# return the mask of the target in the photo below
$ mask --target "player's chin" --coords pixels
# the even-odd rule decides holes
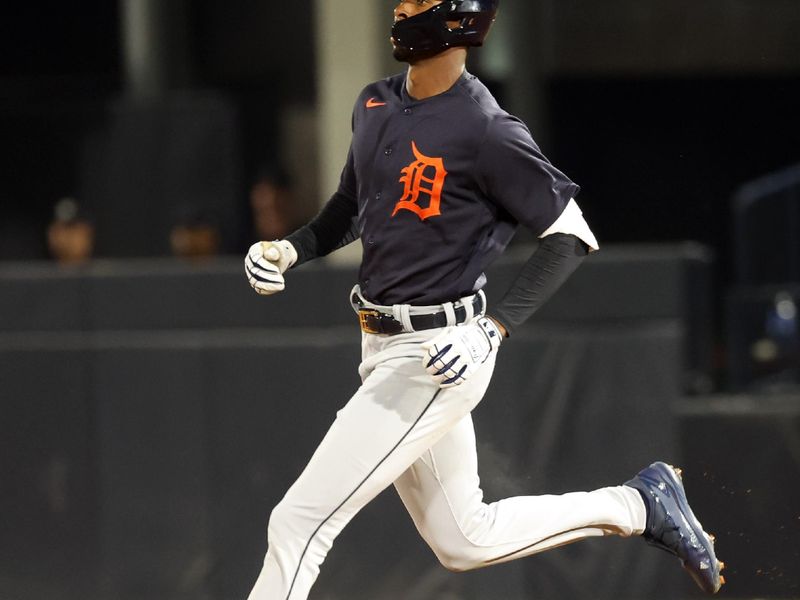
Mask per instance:
[[[402,46],[394,45],[393,52],[393,57],[399,62],[403,62],[412,65],[416,64],[422,61],[433,57],[441,53],[442,49],[428,50],[413,50]]]
[[[413,58],[412,51],[405,47],[394,45],[393,50],[393,57],[396,61],[406,63],[411,63]]]

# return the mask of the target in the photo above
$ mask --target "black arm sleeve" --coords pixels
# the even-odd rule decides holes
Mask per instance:
[[[544,304],[577,268],[588,254],[588,246],[574,235],[557,233],[541,239],[539,246],[523,267],[513,284],[492,312],[491,316],[504,326],[509,335]]]
[[[294,246],[298,254],[298,259],[294,267],[316,258],[324,256],[356,240],[359,236],[356,222],[357,210],[357,204],[355,199],[341,192],[336,192],[314,219],[285,238]]]

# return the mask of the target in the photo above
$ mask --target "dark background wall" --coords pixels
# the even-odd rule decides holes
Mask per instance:
[[[631,242],[690,239],[704,242],[717,251],[719,285],[732,281],[731,257],[734,249],[731,200],[736,190],[746,182],[799,161],[800,123],[796,117],[796,107],[800,101],[800,77],[766,76],[746,77],[718,76],[688,77],[609,77],[605,78],[555,77],[549,92],[555,152],[584,188],[580,198],[599,239]]]
[[[0,597],[16,599],[224,600],[244,598],[263,560],[267,514],[300,471],[336,413],[358,385],[359,333],[346,297],[356,273],[352,269],[310,264],[293,273],[286,293],[266,299],[253,294],[242,277],[239,259],[226,259],[201,267],[154,260],[101,262],[88,269],[67,272],[46,264],[0,266],[0,512]],[[487,500],[522,494],[561,493],[619,483],[651,460],[662,459],[683,466],[693,504],[729,566],[728,592],[734,597],[785,598],[797,595],[800,480],[795,451],[800,433],[800,396],[713,398],[685,393],[708,368],[706,324],[711,263],[698,246],[682,245],[612,246],[586,263],[545,309],[504,345],[491,388],[474,414],[479,443],[480,472]],[[675,559],[636,540],[594,540],[510,564],[458,576],[443,570],[418,536],[391,488],[360,514],[335,544],[312,598],[425,600],[502,598],[673,599],[699,596]],[[493,267],[487,292],[490,302],[501,294],[522,263],[511,255]]]

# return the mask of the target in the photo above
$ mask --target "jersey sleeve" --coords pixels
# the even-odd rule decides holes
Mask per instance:
[[[563,173],[553,166],[539,149],[526,126],[518,119],[509,115],[494,117],[490,122],[476,161],[476,177],[484,193],[494,202],[506,210],[520,223],[539,236],[553,224],[563,212],[570,200],[578,194],[580,188]]]

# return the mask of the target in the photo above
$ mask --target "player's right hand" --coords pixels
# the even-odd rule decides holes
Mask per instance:
[[[245,270],[251,287],[260,295],[270,295],[282,291],[285,287],[283,273],[297,261],[298,255],[292,244],[285,240],[277,240],[272,242],[264,241],[253,244],[248,251],[245,260]]]
[[[422,344],[424,352],[423,366],[441,388],[458,386],[468,379],[488,358],[490,354],[498,349],[504,336],[494,320],[485,315],[468,324],[448,328],[432,339]]]

